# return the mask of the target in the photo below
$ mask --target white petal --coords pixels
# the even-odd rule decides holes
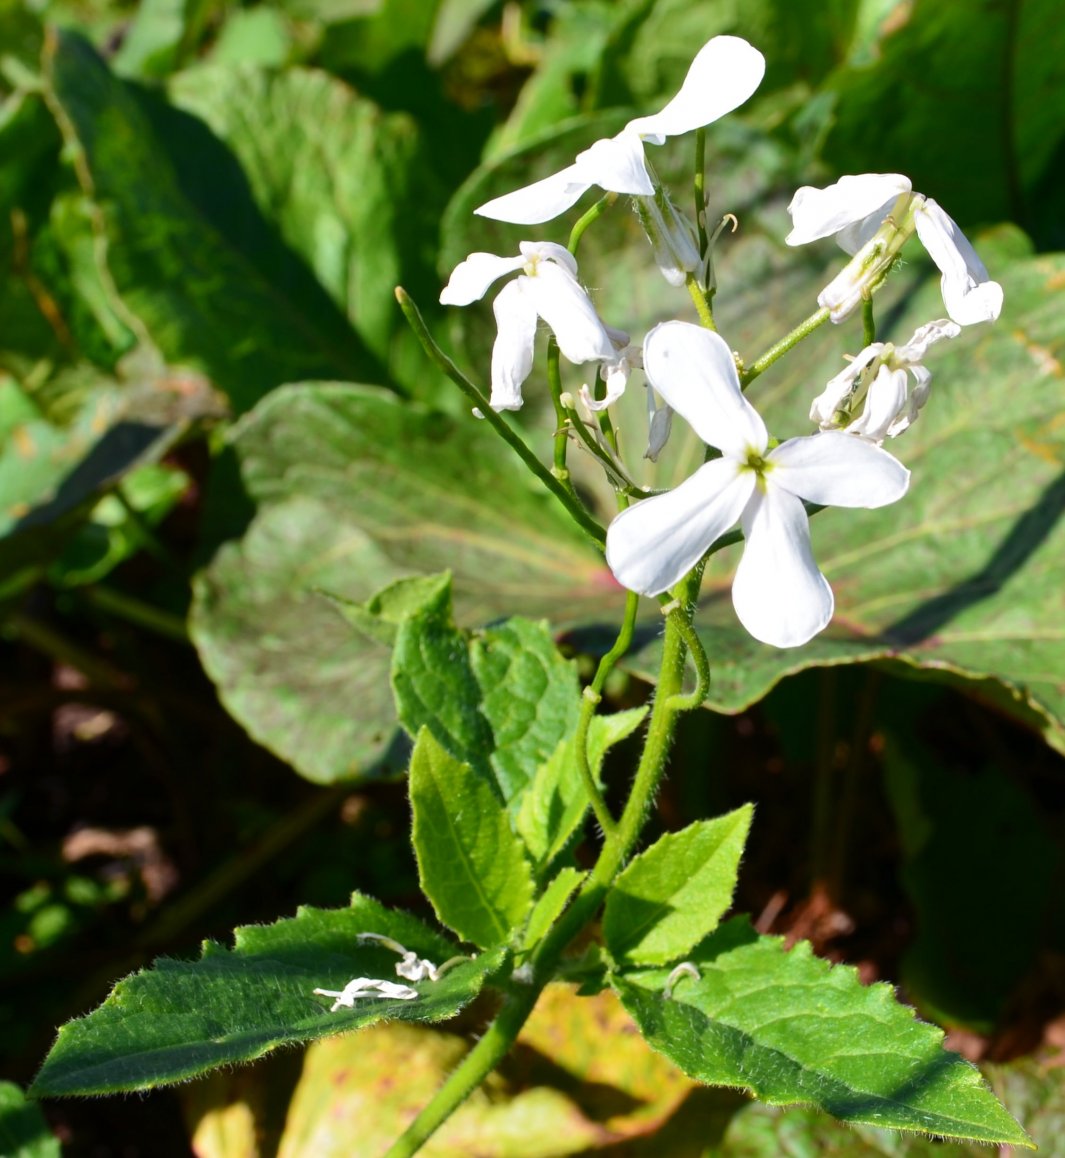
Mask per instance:
[[[627,360],[623,358],[613,363],[604,363],[600,369],[600,376],[606,387],[603,399],[596,399],[587,384],[580,387],[580,398],[589,412],[594,413],[601,411],[614,404],[622,395],[626,388],[630,371],[630,366]]]
[[[1001,286],[990,279],[987,270],[955,222],[930,198],[916,211],[915,222],[918,236],[942,274],[941,287],[945,306],[951,319],[962,325],[995,320],[1000,314],[1003,298]]]
[[[854,256],[878,232],[898,198],[893,196],[865,217],[842,228],[835,236],[836,243],[849,255]]]
[[[673,410],[667,403],[656,407],[654,403],[654,391],[648,386],[647,391],[649,407],[649,426],[648,443],[644,457],[652,462],[656,462],[670,435],[671,431]]]
[[[737,464],[729,459],[718,459],[704,465],[675,490],[640,501],[619,514],[607,529],[606,560],[618,581],[629,590],[655,596],[673,586],[692,568],[714,541],[736,524],[754,489],[755,477],[751,471],[739,472]]]
[[[727,344],[718,334],[690,323],[671,321],[656,326],[647,336],[644,346],[644,367],[648,379],[667,404],[684,417],[706,443],[735,458],[745,459],[751,449],[762,454],[769,440],[762,419],[742,394],[733,356]]]
[[[749,633],[759,641],[781,648],[800,646],[822,630],[831,621],[834,605],[833,591],[815,563],[811,549],[808,518],[800,500],[770,483],[764,493],[756,493],[742,516],[746,544],[733,582],[732,599],[738,618]],[[850,440],[857,445],[866,445],[855,439]]]
[[[902,346],[896,347],[895,358],[899,363],[908,365],[920,363],[930,347],[940,341],[958,336],[962,330],[959,325],[946,319],[937,319],[918,328],[908,342]]]
[[[822,393],[814,399],[808,417],[824,429],[831,429],[837,425],[836,414],[855,393],[860,374],[883,352],[884,343],[874,343],[865,348],[837,375],[830,379]]]
[[[624,130],[612,138],[601,139],[577,156],[574,168],[580,179],[617,193],[650,196],[654,194],[654,187],[645,165],[642,139],[636,134]]]
[[[494,281],[508,273],[521,268],[526,263],[523,257],[507,258],[484,252],[476,252],[471,254],[454,269],[447,285],[439,296],[441,304],[464,306],[482,298]]]
[[[491,364],[491,392],[490,405],[495,411],[520,409],[523,403],[521,388],[532,368],[537,321],[537,313],[534,303],[523,289],[531,279],[519,278],[503,288],[494,301],[493,308],[497,325],[497,336],[493,346]]]
[[[788,245],[803,244],[838,233],[846,227],[860,222],[892,202],[899,194],[910,191],[912,187],[909,179],[900,174],[863,174],[843,177],[835,183],[823,189],[803,187],[796,192],[788,209],[793,221],[793,228],[785,240]]]
[[[679,92],[659,113],[632,121],[626,127],[646,137],[680,135],[717,120],[742,104],[754,93],[763,78],[765,67],[764,56],[745,40],[739,37],[723,35],[713,38],[702,47],[694,59]]]
[[[907,490],[910,473],[898,460],[882,449],[845,433],[832,431],[787,440],[766,457],[773,468],[767,477],[771,486],[818,504],[845,507],[876,508],[897,501]]]
[[[523,290],[535,307],[536,311],[552,330],[562,353],[569,361],[578,364],[594,360],[615,360],[616,351],[587,294],[573,276],[559,266],[545,261],[538,268],[536,277],[520,277]]]
[[[581,180],[575,166],[571,165],[555,174],[492,200],[474,210],[475,214],[501,221],[519,224],[538,224],[555,218],[573,205],[590,186],[593,182]]]
[[[519,245],[519,250],[527,264],[545,260],[554,262],[562,267],[575,278],[578,270],[576,259],[570,251],[560,244],[545,241],[535,242],[521,241]]]
[[[848,426],[846,432],[879,444],[886,438],[899,416],[903,414],[907,406],[908,399],[906,370],[894,369],[882,364],[869,388],[862,414]],[[897,432],[909,425],[907,421]]]

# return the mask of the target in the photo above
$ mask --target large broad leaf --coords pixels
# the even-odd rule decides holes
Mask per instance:
[[[308,377],[379,378],[379,364],[323,293],[300,287],[290,296],[285,285],[272,283],[197,210],[183,192],[179,178],[133,93],[118,80],[84,40],[72,33],[53,31],[46,42],[44,62],[49,95],[62,115],[59,122],[78,180],[97,208],[96,229],[106,250],[108,274],[140,336],[158,347],[168,361],[199,368],[228,394],[235,409],[245,410],[276,384]]]
[[[179,132],[171,154],[185,164],[180,172],[184,187],[205,215],[268,281],[287,283],[293,276],[293,253],[299,257],[380,361],[387,364],[396,341],[414,340],[393,300],[391,289],[399,283],[429,303],[438,292],[432,272],[440,200],[415,121],[403,114],[387,114],[333,76],[305,69],[274,70],[198,68],[173,78],[167,91],[178,108],[198,120],[170,118]],[[216,172],[194,165],[196,150],[217,147],[221,140],[237,159],[258,213],[249,214],[241,196],[219,197]],[[434,377],[427,361],[421,367],[421,377]]]
[[[622,601],[601,560],[483,424],[468,416],[456,421],[366,387],[318,385],[292,387],[275,393],[239,428],[235,441],[248,491],[260,511],[242,541],[225,546],[197,583],[192,627],[197,646],[228,707],[256,739],[275,750],[310,778],[325,781],[367,770],[393,743],[395,716],[389,688],[389,646],[353,633],[331,602],[312,593],[318,588],[360,604],[393,579],[450,569],[454,575],[459,620],[482,622],[516,611],[581,617]],[[518,662],[502,626],[478,643],[485,672],[529,677],[524,665],[543,666],[535,657]],[[521,702],[494,707],[494,719],[516,723]],[[535,741],[537,723],[528,713],[523,735]]]
[[[716,928],[720,919],[731,904],[739,868],[753,814],[753,806],[746,805],[724,816],[697,822],[676,833],[665,834],[630,863],[615,881],[608,894],[603,917],[603,937],[615,961],[636,964],[663,964],[676,961]]]
[[[805,941],[786,952],[781,938],[758,937],[743,918],[726,923],[690,956],[701,976],[676,979],[671,998],[663,995],[669,972],[663,969],[627,973],[613,979],[620,997],[647,1040],[692,1077],[709,1084],[745,1088],[770,1105],[812,1104],[843,1120],[986,1142],[1031,1145],[1027,1137],[996,1100],[973,1066],[942,1048],[942,1030],[917,1021],[910,1009],[897,1004],[889,985],[862,986],[853,967],[830,965],[814,956]]]
[[[533,900],[533,875],[519,838],[514,834],[502,802],[492,783],[467,765],[455,760],[424,727],[418,735],[410,765],[410,792],[412,812],[412,834],[422,888],[431,901],[439,919],[466,940],[484,948],[505,943],[527,916]]]
[[[32,1089],[37,1096],[101,1093],[147,1088],[192,1077],[217,1066],[251,1060],[282,1044],[305,1041],[391,1019],[438,1021],[452,1016],[476,995],[500,958],[488,953],[448,970],[438,982],[410,983],[420,991],[416,1000],[363,1000],[330,1013],[330,999],[312,994],[315,988],[339,991],[356,976],[395,980],[396,954],[378,944],[358,942],[357,935],[366,932],[387,936],[439,965],[454,955],[454,947],[411,916],[386,909],[375,900],[356,894],[348,910],[301,909],[296,918],[236,930],[233,949],[208,941],[198,962],[160,958],[153,966],[118,983],[104,1004],[86,1017],[65,1024]]]
[[[981,9],[922,0],[909,7],[900,6],[879,40],[876,59],[841,71],[829,83],[835,99],[832,127],[824,151],[836,172],[901,171],[912,177],[915,187],[940,201],[962,223],[1011,218],[1026,224],[1029,216],[1043,217],[1036,191],[1040,179],[1055,165],[1060,179],[1061,120],[1046,93],[1060,90],[1065,80],[1065,32],[1055,0],[1015,0]],[[974,108],[986,110],[980,118],[971,115]]]

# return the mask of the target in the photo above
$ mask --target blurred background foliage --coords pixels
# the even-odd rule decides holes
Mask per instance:
[[[483,382],[492,330],[488,308],[444,312],[435,301],[451,267],[473,248],[509,252],[522,237],[564,238],[548,226],[518,230],[469,215],[483,199],[565,165],[578,149],[673,95],[697,47],[718,32],[744,35],[767,55],[767,79],[750,104],[710,130],[710,205],[741,220],[718,256],[720,322],[731,343],[751,357],[806,315],[837,256],[829,246],[787,252],[785,206],[796,186],[869,170],[905,172],[959,221],[1007,291],[1003,318],[941,356],[932,405],[897,451],[916,473],[913,495],[896,510],[818,519],[814,539],[840,600],[834,629],[799,652],[775,653],[741,636],[727,606],[728,554],[708,577],[699,622],[715,665],[712,707],[685,725],[655,823],[666,830],[754,799],[758,811],[736,903],[763,929],[811,939],[820,953],[895,983],[989,1078],[1047,1155],[1063,1153],[1065,1014],[1065,717],[1062,348],[1065,337],[1065,26],[1056,0],[290,0],[244,5],[206,0],[0,0],[0,765],[2,1073],[25,1086],[61,1021],[96,1005],[112,981],[160,953],[193,953],[200,938],[292,912],[297,904],[342,905],[352,887],[418,910],[385,640],[353,633],[318,588],[361,602],[399,576],[453,570],[459,619],[472,626],[515,612],[545,618],[586,669],[621,605],[597,558],[456,398],[405,327],[391,291],[403,283],[454,356]],[[275,1155],[374,1154],[480,1026],[475,1008],[453,1032],[386,1026],[145,1098],[26,1107],[16,1084],[0,1087],[0,1141],[14,1154]],[[587,1044],[619,1015],[557,993],[485,1097],[465,1108],[433,1153],[924,1154],[934,1146],[693,1088],[633,1039],[606,1060]],[[585,240],[581,268],[608,321],[634,333],[691,308],[656,278],[634,217],[620,204]],[[756,402],[789,431],[859,334],[820,334],[759,381]],[[910,253],[878,306],[883,336],[901,339],[939,310],[932,267]],[[642,702],[656,642],[653,621],[609,695],[617,708]],[[694,442],[680,431],[648,481],[664,486],[690,468]],[[520,425],[545,450],[551,423],[531,383]],[[661,173],[685,183],[691,142],[675,141],[654,155]],[[617,421],[638,456],[642,386],[631,386]],[[610,497],[589,469],[581,481],[606,517]],[[403,1068],[411,1087],[386,1098],[380,1079]],[[622,745],[606,772],[620,786],[632,754]]]

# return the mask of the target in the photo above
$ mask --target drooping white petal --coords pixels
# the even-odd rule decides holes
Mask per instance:
[[[767,480],[765,492],[756,492],[741,517],[746,543],[732,586],[733,604],[741,623],[752,636],[762,642],[781,648],[801,646],[828,625],[833,613],[834,597],[828,582],[820,572],[812,554],[808,518],[800,500]],[[855,439],[850,440],[857,445],[866,445]]]
[[[670,436],[672,424],[673,410],[667,403],[656,407],[654,390],[648,385],[647,390],[649,424],[648,443],[644,457],[652,462],[656,462]]]
[[[727,344],[718,334],[690,323],[671,321],[656,326],[647,336],[644,346],[644,366],[648,379],[667,404],[684,417],[703,441],[732,457],[745,459],[751,449],[761,454],[767,445],[768,437],[763,421],[742,393],[733,356]]]
[[[522,257],[505,258],[486,252],[476,252],[471,254],[454,269],[447,285],[439,296],[441,304],[464,306],[482,298],[494,281],[508,273],[523,267],[526,260]]]
[[[506,285],[494,300],[493,306],[497,327],[497,335],[493,346],[491,362],[491,390],[490,405],[495,411],[520,409],[523,403],[521,388],[532,368],[537,321],[537,311],[531,296],[525,292],[525,286],[534,279],[521,277]]]
[[[536,182],[491,200],[474,210],[475,214],[501,221],[518,224],[537,224],[554,219],[574,204],[593,183],[581,179],[574,164],[560,171]]]
[[[563,246],[557,243],[545,241],[532,242],[522,241],[519,245],[519,250],[527,265],[531,263],[535,266],[541,261],[551,261],[562,267],[576,279],[578,269],[576,259],[570,251]]]
[[[694,59],[679,91],[659,113],[631,121],[626,128],[658,143],[665,137],[683,134],[715,121],[745,102],[756,90],[764,75],[765,63],[763,55],[745,40],[736,36],[721,35],[713,38],[702,47]]]
[[[942,274],[941,287],[944,303],[951,319],[962,325],[996,320],[1001,310],[1003,298],[1001,286],[990,279],[987,270],[958,226],[935,201],[928,199],[916,210],[915,223],[918,236]]]
[[[690,570],[715,540],[735,525],[754,491],[755,479],[753,472],[740,470],[737,462],[722,458],[706,464],[674,490],[640,501],[619,514],[609,526],[606,539],[606,560],[618,581],[629,590],[654,596],[670,588]]]
[[[806,186],[796,192],[788,209],[793,221],[793,228],[786,238],[786,243],[795,246],[836,234],[847,227],[858,223],[888,207],[902,193],[911,191],[910,180],[901,174],[882,174],[874,173],[841,177],[837,182],[822,189]]]
[[[896,347],[895,355],[897,360],[908,365],[921,363],[930,347],[940,341],[958,336],[962,328],[955,323],[946,319],[937,319],[918,327],[909,341],[902,346]]]
[[[580,179],[617,193],[647,196],[653,195],[654,187],[644,161],[643,142],[637,134],[624,130],[611,138],[600,139],[577,156],[574,168]]]
[[[904,369],[893,369],[882,364],[869,388],[862,414],[846,427],[846,432],[879,444],[892,432],[898,433],[909,425],[909,418],[898,427],[900,416],[904,415],[908,405],[907,376]]]
[[[766,478],[769,486],[818,504],[845,507],[875,508],[895,502],[905,494],[911,473],[889,453],[876,446],[843,432],[830,431],[788,440],[770,452],[766,459],[772,468]]]
[[[569,361],[578,364],[594,360],[612,360],[617,354],[605,328],[586,293],[574,277],[561,267],[551,262],[543,262],[538,267],[536,276],[519,278],[523,291],[534,304],[536,311],[552,330],[562,353]]]
[[[882,226],[888,214],[899,198],[894,197],[879,206],[867,216],[842,228],[835,236],[836,244],[849,255],[854,256],[868,242],[872,239]]]

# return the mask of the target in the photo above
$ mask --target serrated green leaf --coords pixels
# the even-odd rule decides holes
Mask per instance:
[[[943,1031],[918,1021],[910,1009],[897,1003],[889,985],[862,986],[853,967],[835,966],[815,957],[806,941],[787,951],[781,937],[758,937],[744,917],[727,922],[689,956],[701,979],[684,976],[675,982],[671,999],[662,996],[669,973],[663,969],[616,974],[612,982],[645,1038],[692,1077],[708,1084],[743,1088],[772,1105],[811,1104],[845,1121],[987,1142],[1031,1146],[1029,1138],[998,1103],[974,1066],[942,1047]]]
[[[535,947],[562,913],[572,896],[587,874],[572,867],[563,867],[540,895],[529,917],[523,937],[523,945],[527,950]]]
[[[208,940],[198,962],[159,958],[152,967],[119,982],[107,1000],[91,1014],[64,1025],[32,1088],[36,1096],[106,1093],[147,1088],[192,1077],[215,1067],[254,1059],[283,1044],[305,1041],[391,1019],[437,1022],[450,1017],[475,997],[501,957],[490,952],[448,970],[438,982],[410,983],[420,991],[415,1000],[362,1001],[331,1014],[329,999],[312,994],[315,987],[340,991],[355,976],[395,979],[396,954],[377,944],[359,944],[356,936],[364,931],[385,935],[438,964],[454,955],[455,947],[411,916],[386,909],[373,899],[355,894],[350,907],[333,911],[303,907],[295,918],[237,929],[232,950]]]
[[[521,801],[515,824],[540,872],[547,867],[564,849],[576,831],[589,807],[586,794],[573,751],[573,737],[571,733],[561,740],[548,760],[540,765]],[[588,733],[588,754],[590,767],[597,780],[607,751],[636,730],[647,715],[648,708],[640,707],[605,716],[593,716]]]
[[[62,114],[59,122],[84,193],[97,207],[96,227],[106,240],[107,272],[128,313],[170,362],[196,367],[227,393],[236,411],[245,410],[276,384],[308,377],[380,380],[380,366],[312,280],[305,278],[299,296],[285,298],[282,284],[270,282],[190,202],[134,93],[113,75],[89,44],[73,32],[52,30],[46,42],[44,69],[50,97]]]
[[[616,961],[634,964],[664,964],[678,960],[715,929],[732,902],[740,863],[753,817],[753,805],[745,805],[721,817],[695,822],[679,832],[666,834],[635,858],[616,879],[606,899],[603,921],[604,941]]]
[[[413,815],[412,833],[421,884],[441,921],[466,940],[485,948],[503,943],[526,918],[533,901],[533,877],[519,838],[513,833],[505,809],[491,782],[451,756],[424,727],[418,735],[410,767],[410,793]]]
[[[61,1151],[59,1141],[51,1132],[39,1108],[27,1100],[20,1087],[8,1081],[0,1081],[0,1152],[7,1158],[60,1158]]]

